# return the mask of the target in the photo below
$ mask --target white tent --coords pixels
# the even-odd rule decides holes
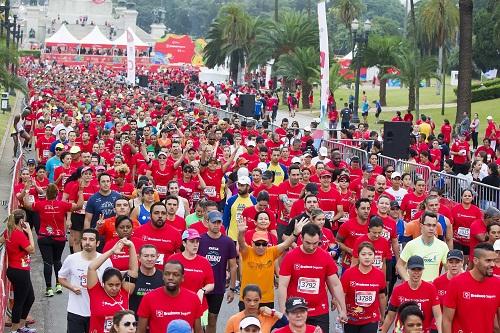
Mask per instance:
[[[113,46],[113,42],[106,38],[99,28],[95,26],[92,31],[80,40],[80,43],[82,47],[107,48],[111,48]]]
[[[119,37],[112,42],[116,47],[121,48],[126,48],[127,46],[127,30],[125,30],[120,37]],[[144,42],[131,30],[132,36],[133,36],[134,44],[137,49],[145,49],[150,47],[148,44]]]
[[[59,29],[50,37],[45,40],[45,45],[48,46],[76,46],[80,44],[80,41],[70,33],[66,27],[66,25],[61,25]]]

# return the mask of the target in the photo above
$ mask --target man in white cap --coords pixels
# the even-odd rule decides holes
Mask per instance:
[[[236,242],[238,235],[237,222],[242,215],[243,210],[249,206],[256,205],[257,201],[254,197],[250,195],[250,189],[251,181],[248,176],[240,176],[237,181],[237,185],[238,193],[230,197],[227,202],[224,209],[223,220],[223,224],[227,231],[227,235]]]
[[[491,143],[491,147],[494,151],[496,146],[497,133],[498,129],[491,115],[486,118],[487,120],[487,128],[486,126],[484,138],[486,138],[490,139]]]
[[[313,165],[317,165],[315,164],[320,161],[324,163],[326,166],[331,160],[327,157],[328,155],[328,151],[327,147],[320,147],[318,151],[318,156],[314,157],[311,162]]]

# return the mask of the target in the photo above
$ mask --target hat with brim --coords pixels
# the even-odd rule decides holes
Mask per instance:
[[[408,259],[407,268],[411,270],[414,269],[423,269],[425,268],[424,263],[424,261],[422,257],[414,255],[415,256],[412,256]]]

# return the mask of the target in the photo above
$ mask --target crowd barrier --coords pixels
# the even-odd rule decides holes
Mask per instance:
[[[339,140],[322,140],[322,145],[326,147],[331,155],[332,150],[336,150],[340,152],[342,160],[349,164],[352,157],[355,156],[359,157],[360,161],[362,165],[368,162],[368,151],[343,143],[337,141]]]
[[[395,170],[396,171],[402,174],[409,173],[414,184],[416,180],[423,179],[427,184],[431,177],[431,173],[432,169],[430,167],[423,165],[402,160],[398,160]]]
[[[395,159],[394,158],[379,154],[377,156],[377,164],[384,168],[385,166],[390,165],[396,170],[397,165],[398,161]]]

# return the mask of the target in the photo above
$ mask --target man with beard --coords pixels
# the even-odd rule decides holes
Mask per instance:
[[[187,321],[195,333],[199,333],[203,332],[200,318],[202,314],[201,302],[196,294],[189,290],[180,286],[184,279],[184,267],[178,260],[170,260],[165,265],[163,272],[163,276],[164,286],[153,290],[144,296],[142,300],[137,313],[139,320],[137,330],[138,333],[146,333],[148,326],[150,333],[162,333],[166,332],[167,327],[170,322],[177,319],[181,319]]]
[[[93,195],[88,199],[85,211],[84,228],[88,228],[92,227],[95,228],[98,220],[103,218],[105,219],[116,215],[114,208],[115,201],[122,197],[120,193],[111,190],[111,176],[106,173],[101,173],[98,177],[99,191]]]
[[[155,246],[158,252],[158,257],[156,261],[156,265],[158,269],[163,269],[164,260],[174,253],[179,251],[182,243],[180,232],[172,226],[166,223],[167,215],[167,210],[165,205],[160,202],[156,202],[150,207],[151,217],[150,222],[143,225],[134,231],[134,236],[142,240],[146,244],[151,244]]]
[[[223,220],[223,224],[226,230],[229,237],[235,241],[237,240],[238,235],[237,222],[242,215],[244,209],[250,206],[257,204],[257,200],[252,196],[249,193],[251,182],[250,178],[247,176],[242,176],[238,178],[237,183],[238,193],[229,198],[226,205],[224,209]]]
[[[90,302],[88,292],[86,287],[88,264],[101,255],[96,250],[99,243],[98,232],[94,229],[85,229],[82,233],[81,241],[82,251],[69,255],[65,260],[58,274],[58,282],[70,291],[68,300],[67,311],[67,326],[68,332],[80,333],[84,333],[88,332],[90,320]],[[107,267],[113,267],[109,258],[98,268],[99,276],[103,273]]]
[[[495,266],[495,261],[498,255],[491,244],[481,243],[474,248],[474,268],[453,278],[449,283],[446,296],[443,303],[444,307],[443,312],[443,333],[448,333],[469,332],[473,333],[488,332],[494,332],[495,323],[500,317],[500,284],[497,278],[493,276],[493,270]]]

